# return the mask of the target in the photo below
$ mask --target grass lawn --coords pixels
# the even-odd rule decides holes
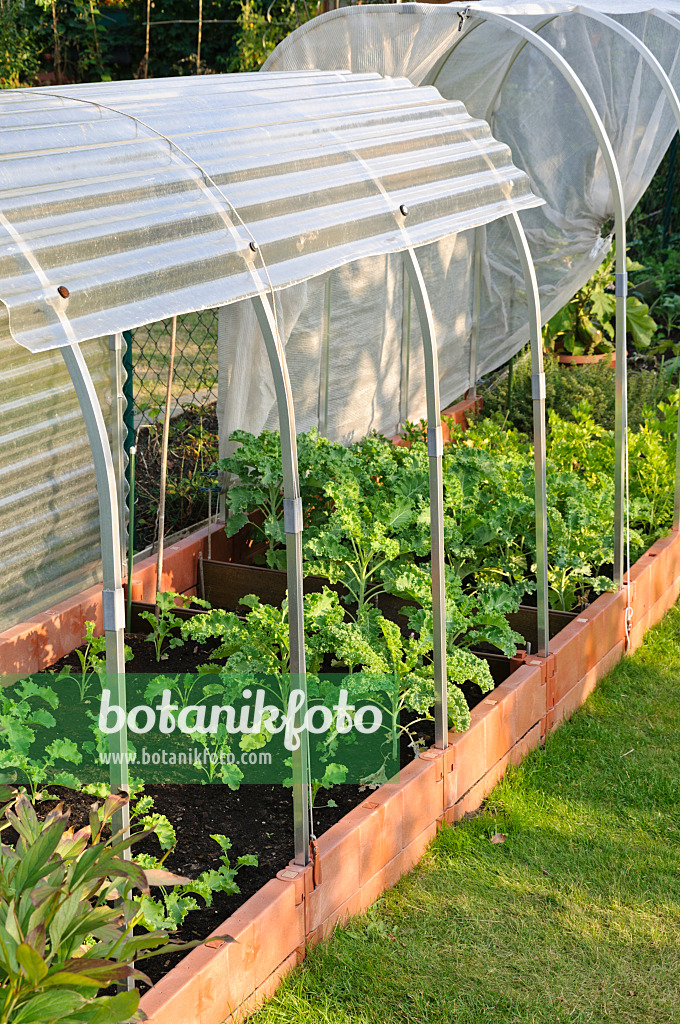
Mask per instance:
[[[441,832],[417,869],[382,898],[367,916],[355,919],[323,946],[317,947],[255,1018],[255,1024],[432,1024],[599,1022],[659,1024],[680,1021],[680,609],[676,607],[633,656],[626,659],[601,684],[582,709],[499,785],[476,817]],[[489,841],[498,832],[507,836],[503,844]]]

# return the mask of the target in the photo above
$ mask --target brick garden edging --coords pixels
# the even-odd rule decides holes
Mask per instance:
[[[366,909],[418,862],[442,821],[454,822],[479,807],[510,765],[518,763],[583,702],[599,680],[620,660],[624,652],[626,600],[631,606],[630,649],[638,646],[648,628],[658,622],[680,595],[680,533],[658,540],[630,569],[630,582],[623,592],[604,594],[553,638],[548,659],[530,657],[472,711],[469,731],[450,735],[447,751],[428,750],[401,772],[399,783],[381,787],[318,839],[322,881],[314,887],[311,867],[287,866],[213,933],[228,933],[238,940],[235,944],[212,942],[191,952],[144,996],[141,1004],[153,1024],[217,1024],[240,1021],[274,991],[282,977],[304,957],[306,945],[320,941],[341,920]],[[42,670],[81,644],[85,619],[93,619],[101,629],[101,588],[93,587],[0,635],[0,672],[25,674]],[[207,554],[207,526],[165,549],[163,587],[182,592],[194,590],[199,553]],[[133,591],[135,599],[154,601],[156,560],[152,555],[134,566]],[[221,523],[212,526],[212,555],[227,560],[232,552]]]
[[[214,942],[191,952],[144,996],[140,1004],[153,1024],[220,1024],[241,1021],[273,993],[283,976],[304,958],[306,945],[322,940],[338,922],[363,911],[418,862],[442,821],[454,822],[479,807],[510,765],[518,763],[583,702],[598,682],[623,656],[625,644],[625,615],[627,599],[632,610],[630,650],[637,648],[646,630],[659,621],[680,595],[680,533],[659,540],[631,567],[629,584],[622,592],[604,594],[556,636],[548,659],[530,658],[473,710],[469,731],[450,735],[446,751],[430,749],[401,771],[399,783],[381,787],[318,839],[321,879],[315,888],[311,868],[289,864],[213,933],[231,935],[237,943]]]

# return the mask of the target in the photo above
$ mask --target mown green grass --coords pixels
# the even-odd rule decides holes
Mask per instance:
[[[439,834],[422,863],[363,918],[356,918],[310,955],[255,1018],[256,1024],[473,1024],[553,1024],[609,1021],[619,1024],[680,1022],[680,610],[676,607],[648,637],[641,648],[612,672],[577,714],[498,786],[479,815]],[[490,837],[499,831],[507,836],[504,845],[491,844]]]

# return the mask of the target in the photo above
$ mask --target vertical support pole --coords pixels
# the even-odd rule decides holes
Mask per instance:
[[[540,302],[534,264],[522,225],[516,212],[507,217],[515,242],[523,273],[528,306],[532,371],[532,390],[534,433],[535,493],[536,558],[538,630],[538,656],[548,657],[549,652],[549,631],[547,521],[546,436],[545,405],[545,379],[543,359]]]
[[[621,289],[626,266],[626,230],[622,183],[613,147],[597,110],[589,94],[569,63],[554,48],[531,29],[502,14],[481,8],[475,11],[475,16],[500,25],[520,36],[548,58],[559,71],[576,96],[597,138],[608,176],[614,209],[615,231],[617,247],[617,290]],[[614,582],[620,589],[623,581],[624,513],[626,462],[626,437],[627,417],[624,405],[626,397],[625,297],[617,298],[616,334],[617,369],[616,374],[615,455],[615,523]],[[588,8],[587,16],[592,16],[592,11]]]
[[[404,265],[403,281],[402,322],[401,365],[399,423],[400,427],[407,421],[409,412],[410,362],[411,327],[411,304],[412,296],[410,280],[405,266]]]
[[[675,184],[675,169],[678,145],[678,134],[676,133],[671,143],[669,150],[669,164],[667,181],[664,204],[662,247],[667,249],[670,235]]]
[[[120,553],[118,504],[114,465],[103,415],[90,374],[79,347],[74,344],[60,349],[75,389],[83,416],[93,456],[99,503],[103,582],[103,619],[106,647],[106,682],[112,693],[111,702],[127,710],[125,675],[124,644],[125,609],[122,585]],[[128,768],[125,758],[127,751],[127,731],[125,721],[120,732],[112,734],[109,739],[111,755],[110,780],[112,792],[129,791]],[[129,831],[129,809],[127,805],[113,816],[112,826],[114,831]],[[118,765],[113,763],[117,754],[121,754]]]
[[[615,374],[615,535],[614,558],[614,582],[619,589],[623,586],[624,559],[627,446],[627,346],[626,337],[627,297],[628,289],[626,267],[626,225],[624,219],[620,229],[616,228],[616,258],[615,293],[616,313],[615,336],[616,365]]]
[[[472,315],[469,368],[469,388],[473,390],[474,397],[476,397],[477,367],[477,360],[479,340],[479,323],[481,303],[482,255],[482,248],[485,235],[485,227],[477,227],[474,232],[473,292],[472,299]]]
[[[274,380],[280,428],[284,490],[284,523],[286,538],[289,636],[290,688],[300,690],[304,696],[296,717],[296,726],[305,718],[307,706],[306,665],[305,656],[302,557],[303,514],[300,494],[293,401],[285,357],[270,303],[265,295],[261,293],[251,299],[263,335]],[[310,788],[308,734],[304,730],[300,735],[300,747],[292,752],[295,864],[305,865],[309,862],[311,793]]]
[[[118,500],[118,511],[121,567],[125,567],[127,554],[126,501],[125,445],[127,432],[124,418],[126,401],[123,389],[123,355],[124,345],[122,333],[109,335],[112,405],[112,450]]]
[[[318,408],[318,429],[320,434],[327,437],[328,427],[328,399],[329,377],[330,340],[331,298],[331,272],[326,277],[324,285],[323,316],[322,314],[321,337],[320,372]]]
[[[167,472],[170,421],[172,409],[172,387],[173,383],[177,325],[177,317],[173,316],[171,322],[171,330],[168,372],[162,437],[160,481],[159,488],[159,503],[157,521],[157,552],[156,593],[162,593],[162,576],[164,552],[165,519]],[[156,618],[160,613],[156,605]]]
[[[435,746],[444,750],[448,745],[448,715],[444,549],[443,516],[443,472],[442,467],[443,441],[439,394],[439,378],[436,339],[431,307],[426,287],[416,255],[412,247],[404,251],[404,263],[417,307],[423,341],[428,425],[427,434],[429,469],[433,625],[433,654],[435,697]]]

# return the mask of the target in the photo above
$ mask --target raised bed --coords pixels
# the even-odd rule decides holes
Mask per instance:
[[[340,920],[367,908],[417,862],[442,821],[454,822],[477,808],[502,776],[508,765],[519,761],[583,702],[600,678],[622,657],[626,643],[634,650],[647,630],[674,604],[680,592],[680,535],[674,534],[655,543],[632,567],[629,584],[622,593],[605,594],[553,635],[549,659],[529,657],[472,710],[472,727],[463,734],[450,734],[446,751],[429,750],[401,771],[399,782],[380,788],[319,837],[320,877],[315,886],[311,869],[284,864],[275,877],[216,929],[215,934],[227,932],[239,940],[234,945],[213,941],[189,954],[143,997],[142,1006],[153,1024],[177,1024],[178,1020],[209,1024],[241,1020],[274,990],[282,976],[303,958],[307,943],[319,941]],[[25,674],[47,667],[81,642],[85,618],[100,618],[100,593],[94,588],[0,636],[0,663],[3,671]],[[199,555],[207,555],[207,528],[167,547],[163,586],[190,593],[196,587]],[[150,557],[135,567],[135,596],[152,602],[155,588],[155,560]],[[232,552],[220,524],[213,526],[212,551],[219,558],[229,558]],[[254,570],[271,587],[275,586],[271,570]],[[240,582],[252,593],[253,569]],[[632,611],[627,641],[625,624],[627,603]],[[227,571],[238,574],[244,567],[233,565]],[[562,623],[558,615],[550,632]]]
[[[319,839],[320,881],[315,886],[312,869],[289,864],[220,927],[239,941],[234,944],[211,943],[192,952],[143,997],[142,1005],[153,1024],[174,1024],[181,1019],[207,1024],[241,1020],[273,992],[284,974],[304,958],[306,946],[327,936],[337,922],[368,908],[380,894],[416,864],[442,821],[454,822],[478,807],[511,764],[516,764],[552,730],[582,704],[595,685],[622,658],[627,643],[634,650],[649,627],[658,622],[680,595],[680,534],[661,539],[631,568],[629,585],[622,592],[604,594],[556,635],[548,659],[530,658],[473,710],[471,727],[465,734],[450,734],[446,751],[428,750],[400,773],[400,780],[373,793]],[[633,611],[627,642],[625,624],[627,605]]]

